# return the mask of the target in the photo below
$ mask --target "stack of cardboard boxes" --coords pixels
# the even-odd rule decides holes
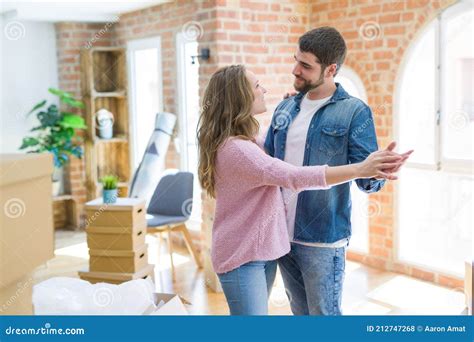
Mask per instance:
[[[154,278],[154,265],[148,264],[148,254],[145,239],[147,226],[146,217],[145,200],[134,198],[117,198],[117,202],[113,204],[103,204],[102,197],[86,203],[85,209],[87,216],[87,240],[90,258],[88,272],[78,272],[81,278],[92,283],[103,282],[116,284],[135,279]]]

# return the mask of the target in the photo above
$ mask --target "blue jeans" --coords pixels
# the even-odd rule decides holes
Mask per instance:
[[[275,278],[277,267],[277,260],[271,261],[253,261],[245,264],[227,273],[218,274],[219,279],[223,289],[230,311],[231,315],[268,315],[268,300]]]
[[[290,253],[280,258],[278,262],[293,314],[296,315],[342,315],[341,307],[342,291],[345,268],[345,247],[337,248],[313,247],[292,243]]]

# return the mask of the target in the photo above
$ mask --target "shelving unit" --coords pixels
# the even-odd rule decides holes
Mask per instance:
[[[101,196],[101,185],[99,181],[101,177],[107,174],[115,174],[119,179],[119,197],[127,197],[130,179],[132,175],[131,168],[128,103],[126,71],[126,52],[123,48],[103,47],[87,49],[81,50],[82,86],[83,101],[86,107],[86,123],[88,127],[85,146],[86,171],[88,199],[91,200]],[[95,119],[96,112],[103,108],[114,114],[113,135],[112,139],[101,139],[97,134],[97,123]]]
[[[62,229],[75,230],[79,228],[80,222],[79,213],[77,209],[78,202],[76,197],[71,194],[71,186],[69,176],[69,171],[65,165],[65,171],[63,175],[63,189],[62,193],[57,196],[52,196],[54,220],[53,221],[55,229]]]

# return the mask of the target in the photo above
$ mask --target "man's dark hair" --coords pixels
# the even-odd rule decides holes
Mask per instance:
[[[336,74],[337,73],[345,60],[346,52],[346,45],[342,36],[335,28],[326,26],[324,27],[317,28],[307,32],[299,38],[299,48],[301,52],[308,52],[315,55],[323,65],[323,69],[332,64],[337,64]]]

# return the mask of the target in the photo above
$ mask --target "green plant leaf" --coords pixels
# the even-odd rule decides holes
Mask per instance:
[[[64,115],[59,123],[62,127],[67,128],[85,129],[87,127],[84,122],[84,120],[81,116],[73,114],[67,114],[69,115]]]
[[[102,183],[104,191],[105,190],[110,190],[115,189],[117,188],[118,178],[117,176],[111,175],[104,175],[100,180],[101,184]]]
[[[48,88],[48,90],[51,94],[59,96],[61,98],[73,98],[73,95],[70,93],[54,88]]]
[[[26,137],[24,138],[23,139],[22,144],[20,147],[20,149],[24,149],[29,147],[38,145],[39,144],[39,140],[33,137]]]
[[[27,116],[29,115],[38,109],[42,107],[46,104],[46,102],[48,101],[44,100],[40,102],[35,105],[27,114]]]
[[[72,98],[67,97],[65,98],[61,98],[62,102],[66,103],[67,104],[72,107],[79,108],[85,108],[85,107],[82,101],[76,100]]]

